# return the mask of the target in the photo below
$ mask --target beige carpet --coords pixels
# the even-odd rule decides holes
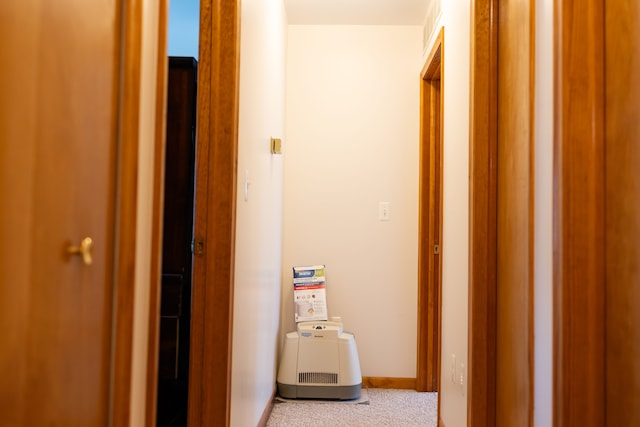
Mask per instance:
[[[411,390],[398,390],[369,388],[365,391],[367,400],[357,404],[346,402],[334,402],[305,400],[301,401],[283,401],[276,399],[271,415],[267,423],[267,427],[357,427],[361,426],[374,427],[382,426],[405,427],[437,427],[437,393],[421,393]]]

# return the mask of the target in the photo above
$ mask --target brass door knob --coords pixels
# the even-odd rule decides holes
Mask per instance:
[[[70,246],[67,250],[68,253],[72,255],[77,255],[81,256],[83,261],[85,265],[92,265],[92,253],[93,241],[91,237],[86,237],[81,241],[79,246]]]

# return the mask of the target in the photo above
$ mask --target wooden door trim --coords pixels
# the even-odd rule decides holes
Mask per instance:
[[[638,368],[640,357],[640,313],[637,307],[640,296],[640,271],[637,266],[640,255],[640,177],[637,173],[637,166],[640,159],[638,140],[640,133],[640,124],[637,120],[638,102],[640,95],[639,39],[640,5],[636,0],[618,0],[604,3],[605,28],[604,37],[605,136],[606,165],[605,190],[606,243],[605,276],[601,286],[605,288],[605,317],[601,322],[606,324],[605,337],[606,382],[605,387],[605,422],[607,426],[640,426],[640,378]]]
[[[434,244],[442,244],[442,173],[444,74],[444,28],[441,28],[421,73],[421,94],[419,208],[418,288],[418,332],[416,386],[417,391],[438,391],[440,376],[441,308],[442,282],[441,278],[442,266],[442,257],[438,256],[436,262],[433,255]],[[439,94],[435,94],[433,82],[439,80]],[[434,158],[435,153],[439,153],[438,158]],[[437,276],[434,281],[434,270]],[[435,209],[430,208],[436,203]],[[439,106],[433,105],[439,101]]]
[[[121,2],[124,29],[121,42],[121,70],[122,87],[120,95],[119,138],[119,174],[118,178],[116,244],[114,296],[114,315],[112,361],[111,416],[110,425],[129,425],[131,410],[132,357],[133,347],[135,275],[137,237],[136,239],[137,217],[139,129],[141,74],[142,28],[143,17],[142,0]]]
[[[235,235],[237,157],[239,54],[239,27],[240,13],[239,0],[200,0],[200,28],[197,115],[197,143],[194,236],[204,241],[204,254],[194,256],[191,343],[190,357],[188,422],[190,426],[230,424],[230,402]]]
[[[496,379],[497,263],[497,65],[498,0],[474,0],[471,4],[471,62],[469,171],[470,175],[469,190],[469,288],[468,311],[468,375],[467,426],[494,426],[496,419]]]
[[[499,12],[498,27],[498,161],[497,195],[498,205],[497,254],[498,260],[497,277],[496,424],[533,425],[534,373],[534,343],[533,339],[534,287],[533,256],[534,252],[534,211],[535,161],[534,157],[535,123],[534,118],[535,90],[535,5],[533,0],[529,0],[510,6],[506,0],[498,3],[507,6]]]
[[[154,151],[154,163],[152,214],[152,227],[149,304],[148,328],[146,402],[146,411],[145,418],[147,426],[155,426],[157,413],[158,364],[161,282],[163,227],[164,199],[164,183],[166,132],[167,90],[168,70],[167,46],[168,36],[168,0],[158,0],[157,74],[156,79],[155,134]]]
[[[605,157],[604,152],[604,0],[555,0],[554,65],[555,73],[554,104],[556,121],[554,125],[553,270],[554,383],[553,387],[554,425],[605,425],[605,327],[604,323],[605,297],[603,284],[605,279],[604,198]]]

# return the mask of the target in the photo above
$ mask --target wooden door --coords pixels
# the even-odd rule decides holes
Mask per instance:
[[[640,370],[640,316],[637,309],[640,293],[640,181],[637,170],[640,154],[638,117],[640,89],[640,6],[633,0],[587,0],[583,2],[557,0],[556,89],[556,160],[554,211],[554,231],[557,248],[554,263],[554,421],[556,425],[579,426],[630,426],[640,424]]]
[[[4,333],[0,343],[0,365],[3,377],[0,387],[0,424],[9,426],[28,425],[93,426],[107,424],[109,416],[115,216],[118,125],[120,5],[116,2],[103,0],[30,1],[3,2],[0,8],[0,55],[3,59],[0,75],[0,232],[0,328]],[[92,264],[87,266],[81,257],[69,254],[67,249],[87,237],[93,238]]]

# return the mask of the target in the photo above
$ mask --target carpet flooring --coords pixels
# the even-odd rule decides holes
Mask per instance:
[[[411,390],[399,390],[370,388],[362,391],[364,398],[359,403],[305,400],[299,401],[284,401],[276,399],[272,412],[266,426],[271,427],[332,427],[336,426],[347,427],[380,427],[384,426],[403,427],[437,427],[437,393],[424,393]]]

